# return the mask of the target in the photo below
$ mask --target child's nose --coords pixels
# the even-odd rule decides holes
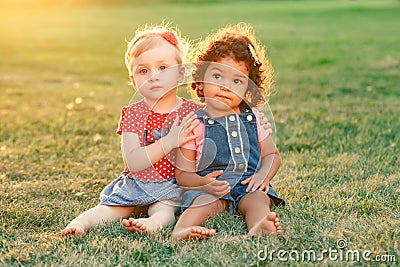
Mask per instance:
[[[220,85],[220,89],[226,91],[231,91],[231,84],[230,86],[229,82],[225,81],[221,81]]]
[[[151,81],[158,80],[159,80],[159,75],[160,71],[156,69],[152,69],[151,71],[150,69],[150,79]]]
[[[230,91],[230,89],[229,88],[225,86],[221,86],[221,88],[220,86],[221,90],[226,91]]]

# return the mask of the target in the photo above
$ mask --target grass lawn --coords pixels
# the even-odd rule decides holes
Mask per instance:
[[[73,4],[70,0],[45,6],[0,3],[0,158],[0,266],[222,266],[293,265],[398,266],[400,262],[400,176],[399,172],[400,136],[400,1],[389,0],[377,1],[280,1],[234,2],[144,5],[123,3],[115,4]],[[269,103],[274,116],[276,140],[283,159],[283,166],[273,181],[274,188],[287,202],[287,207],[275,209],[285,230],[280,237],[248,238],[243,220],[239,215],[223,214],[207,222],[207,226],[217,228],[217,236],[200,242],[175,242],[171,240],[171,226],[154,235],[128,233],[118,222],[90,231],[82,237],[62,238],[60,232],[77,214],[98,204],[100,191],[123,170],[119,136],[115,134],[121,107],[129,103],[133,93],[123,61],[127,40],[132,37],[138,24],[159,23],[163,18],[179,26],[183,34],[194,40],[228,23],[245,21],[253,24],[260,39],[266,45],[276,72],[276,91]],[[315,251],[321,261],[301,260],[301,254],[306,250]],[[322,250],[336,250],[343,254],[342,260],[322,254]],[[361,261],[344,260],[349,251],[359,253]],[[284,250],[279,260],[277,252],[264,260],[264,254]],[[364,251],[371,260],[383,260],[370,262],[361,257]],[[343,240],[348,244],[342,249],[337,249]]]

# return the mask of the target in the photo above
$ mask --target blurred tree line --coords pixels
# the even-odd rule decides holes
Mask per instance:
[[[31,7],[67,5],[92,5],[90,4],[99,5],[132,5],[137,4],[146,5],[176,3],[203,4],[206,4],[215,2],[217,3],[224,2],[228,3],[235,2],[248,2],[248,0],[0,0],[0,7],[11,6],[18,6]],[[257,1],[280,1],[278,0],[254,0]]]

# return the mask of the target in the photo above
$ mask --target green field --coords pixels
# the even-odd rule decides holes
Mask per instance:
[[[126,1],[78,4],[68,1],[44,5],[20,5],[4,0],[0,5],[0,182],[0,266],[222,266],[304,265],[327,266],[398,266],[400,262],[400,175],[399,171],[400,137],[400,1],[274,1],[201,3],[131,4]],[[77,214],[99,203],[99,192],[123,170],[119,136],[115,134],[121,107],[128,104],[133,94],[123,60],[127,40],[132,37],[138,24],[160,23],[164,18],[178,26],[183,34],[194,40],[224,25],[241,21],[252,23],[261,41],[266,45],[276,72],[275,92],[269,103],[275,119],[276,141],[282,155],[283,166],[273,181],[274,188],[287,202],[287,207],[275,209],[285,230],[280,237],[247,238],[244,221],[239,215],[223,214],[208,222],[207,226],[217,228],[217,236],[200,242],[175,243],[171,238],[171,227],[153,235],[131,234],[117,222],[94,230],[81,237],[62,238],[60,232]],[[347,241],[347,247],[339,251],[370,251],[369,259],[393,255],[383,262],[353,261],[323,259],[315,263],[309,260],[282,262],[274,254],[274,262],[256,256],[262,249],[292,251],[314,250],[319,256],[323,250],[336,249],[339,239]]]

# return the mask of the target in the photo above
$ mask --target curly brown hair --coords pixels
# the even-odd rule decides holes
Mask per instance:
[[[249,79],[253,82],[250,82],[245,95],[245,100],[251,107],[262,106],[268,99],[271,93],[272,86],[274,82],[273,78],[274,72],[273,68],[266,56],[266,51],[263,45],[256,39],[253,28],[250,24],[244,23],[239,23],[235,25],[229,25],[220,29],[215,33],[209,35],[203,40],[198,43],[191,54],[190,61],[195,63],[195,68],[192,74],[194,81],[191,86],[200,99],[204,98],[203,91],[199,89],[199,84],[203,81],[205,72],[210,62],[215,62],[226,57],[230,57],[239,62],[244,62],[249,72]]]

